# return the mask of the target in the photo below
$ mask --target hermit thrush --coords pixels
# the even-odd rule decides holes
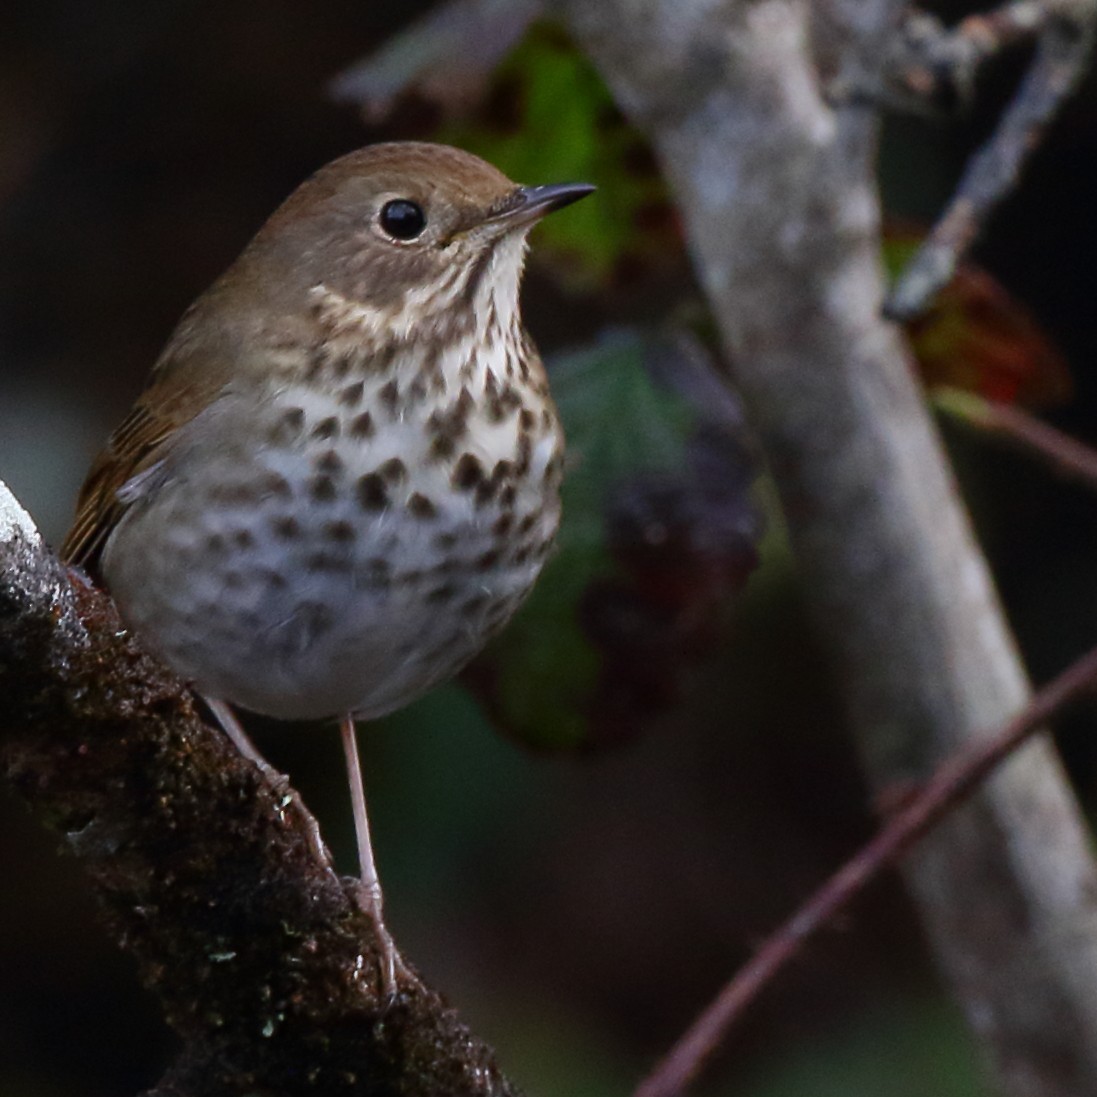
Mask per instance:
[[[150,383],[91,470],[63,553],[102,577],[137,636],[203,696],[242,751],[263,765],[228,706],[288,719],[339,718],[349,768],[361,867],[361,894],[391,958],[370,842],[352,720],[390,713],[459,670],[512,615],[536,579],[558,527],[563,438],[540,359],[520,321],[518,294],[528,231],[540,217],[590,193],[588,184],[518,187],[488,163],[454,148],[397,142],[362,149],[325,166],[284,202],[225,274],[189,308],[154,368]]]

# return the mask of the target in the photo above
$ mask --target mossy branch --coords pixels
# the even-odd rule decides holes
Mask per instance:
[[[0,743],[9,779],[49,825],[59,831],[90,877],[114,937],[138,962],[141,981],[154,992],[183,1047],[153,1097],[226,1097],[245,1094],[494,1097],[517,1093],[499,1072],[490,1049],[473,1037],[443,1000],[409,971],[401,974],[393,1002],[381,997],[372,924],[353,902],[351,890],[309,846],[303,810],[236,751],[222,734],[201,719],[184,684],[138,647],[119,620],[108,597],[63,569],[5,487],[0,483]]]

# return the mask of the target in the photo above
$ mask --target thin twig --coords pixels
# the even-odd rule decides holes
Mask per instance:
[[[737,973],[679,1041],[635,1091],[633,1097],[681,1097],[751,1003],[799,951],[824,926],[886,868],[892,865],[1006,758],[1069,703],[1077,699],[1097,681],[1097,648],[1079,659],[1034,695],[1026,708],[995,735],[979,741],[942,764],[906,805],[896,812],[875,837],[818,889],[761,947]]]
[[[968,16],[953,28],[946,28],[937,17],[916,7],[911,7],[904,16],[885,61],[884,84],[885,97],[902,110],[925,110],[942,101],[963,104],[970,100],[977,72],[984,62],[1008,48],[1035,39],[1049,14],[1041,0],[1011,0],[997,9]]]
[[[357,104],[366,122],[374,125],[388,118],[399,99],[412,90],[451,113],[476,102],[484,93],[490,76],[503,56],[511,49],[542,10],[541,0],[451,0],[435,7],[363,59],[338,74],[329,84],[329,93],[336,102]]]
[[[1097,489],[1097,450],[1014,406],[988,401],[959,390],[945,387],[933,392],[933,402],[940,409],[968,424],[1003,437],[1044,461],[1058,474]]]
[[[1084,74],[1092,46],[1097,5],[1089,0],[1052,5],[1045,0],[1047,12],[1039,38],[1036,56],[1014,99],[1009,103],[994,135],[973,157],[948,207],[893,289],[885,305],[885,314],[893,320],[909,320],[923,313],[934,295],[951,279],[957,265],[997,205],[1014,186],[1027,159],[1039,145],[1047,125]]]

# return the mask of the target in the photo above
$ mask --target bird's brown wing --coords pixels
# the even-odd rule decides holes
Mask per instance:
[[[176,363],[163,363],[155,372],[151,383],[132,410],[111,436],[106,447],[95,460],[80,492],[75,520],[62,545],[61,556],[67,562],[81,567],[97,576],[100,556],[106,541],[126,510],[128,503],[119,497],[119,490],[135,476],[151,468],[163,459],[176,432],[214,399],[223,384],[224,376],[221,370],[203,370],[197,375],[185,369],[173,368]]]

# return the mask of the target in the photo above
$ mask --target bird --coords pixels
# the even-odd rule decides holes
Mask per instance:
[[[385,926],[354,725],[399,709],[460,670],[503,627],[526,597],[552,548],[559,524],[564,439],[542,361],[521,320],[519,295],[530,229],[544,216],[593,192],[586,182],[522,186],[468,151],[429,143],[393,142],[367,146],[324,165],[278,208],[224,274],[187,309],[152,369],[149,382],[88,472],[61,556],[106,587],[137,639],[193,687],[242,754],[272,773],[235,714],[240,709],[280,719],[338,722],[350,785],[359,860],[358,904],[374,920],[385,986],[394,986],[396,950]]]

